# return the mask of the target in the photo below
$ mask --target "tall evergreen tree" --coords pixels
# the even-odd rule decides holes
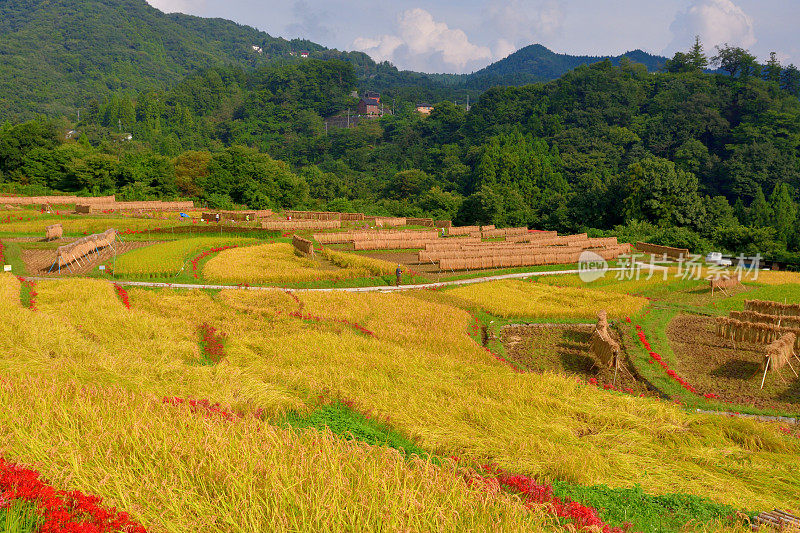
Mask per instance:
[[[783,243],[787,243],[792,235],[795,225],[797,217],[797,205],[793,199],[790,188],[786,183],[779,183],[773,191],[770,197],[769,205],[772,216],[772,225],[775,229],[777,238]]]
[[[695,70],[700,72],[706,69],[709,65],[709,61],[704,51],[699,35],[696,36],[694,44],[686,56],[688,64]]]
[[[781,78],[782,68],[775,52],[771,52],[770,57],[766,64],[762,70],[762,77],[767,81],[780,82]]]
[[[770,205],[767,203],[766,198],[761,187],[756,188],[756,194],[752,202],[749,207],[749,219],[750,225],[757,227],[766,227],[771,225],[772,214]]]

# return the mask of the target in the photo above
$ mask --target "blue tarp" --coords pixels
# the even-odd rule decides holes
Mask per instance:
[[[180,217],[183,218],[190,218],[188,214],[184,213],[180,213]]]

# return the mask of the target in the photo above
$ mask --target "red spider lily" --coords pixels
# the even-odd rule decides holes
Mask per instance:
[[[193,271],[194,278],[198,278],[197,270],[197,266],[200,261],[211,254],[220,252],[229,249],[236,248],[236,245],[230,245],[216,248],[212,248],[203,252],[191,260]]]
[[[32,280],[27,280],[23,277],[17,275],[17,278],[21,284],[29,288],[28,296],[29,298],[28,308],[34,311],[38,310],[37,309],[36,304],[36,297],[38,296],[38,292],[35,290],[36,282]]]
[[[313,315],[309,313],[303,313],[300,311],[294,311],[287,314],[292,317],[315,322],[330,322],[343,324],[364,334],[371,337],[376,337],[375,333],[360,324],[345,319],[337,318],[330,318]]]
[[[114,286],[115,289],[124,306],[129,309],[131,308],[127,291],[121,286],[115,283]]]
[[[102,507],[102,498],[84,494],[78,491],[69,491],[57,490],[42,480],[39,473],[0,458],[0,502],[20,499],[27,502],[35,503],[43,521],[38,531],[42,533],[109,533],[114,532],[137,533],[146,533],[145,527],[130,519],[128,513]]]
[[[4,264],[4,246],[2,243],[2,241],[0,241],[0,264]]]
[[[479,483],[491,488],[495,484],[515,490],[523,496],[527,507],[544,504],[549,506],[550,510],[558,517],[572,520],[571,529],[579,531],[590,531],[606,533],[624,533],[630,529],[631,525],[626,523],[625,528],[613,527],[603,521],[595,508],[572,501],[559,498],[554,496],[552,487],[545,484],[540,484],[531,478],[523,475],[512,475],[498,468],[494,465],[486,465],[481,468],[490,475],[486,476],[477,476],[467,480],[471,483]]]
[[[207,418],[215,417],[219,417],[229,421],[237,421],[243,417],[238,414],[221,407],[219,403],[212,404],[209,400],[205,399],[196,400],[191,398],[187,399],[176,397],[164,397],[161,402],[175,406],[184,405],[188,406],[192,413],[203,413]]]
[[[215,364],[220,362],[225,356],[224,345],[225,336],[223,333],[217,334],[217,329],[204,322],[200,327],[202,349],[204,358],[209,361]]]
[[[674,370],[670,368],[666,361],[664,361],[662,356],[653,350],[651,345],[647,340],[646,334],[644,332],[641,325],[636,325],[637,336],[644,347],[648,352],[651,359],[649,360],[650,364],[659,364],[665,371],[667,375],[679,384],[686,390],[693,394],[700,395],[708,400],[719,400],[720,398],[717,394],[713,393],[700,394],[694,386],[693,386],[682,377],[677,374]]]

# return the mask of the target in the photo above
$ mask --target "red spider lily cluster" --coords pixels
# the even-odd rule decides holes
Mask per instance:
[[[114,286],[118,296],[126,308],[129,309],[131,308],[127,291],[121,286],[115,283]]]
[[[288,291],[285,291],[291,298],[295,300],[295,301],[298,305],[298,310],[300,311],[304,308],[304,304],[300,299],[294,292],[290,291],[286,290]]]
[[[637,336],[645,349],[647,350],[651,358],[649,362],[653,364],[657,363],[665,370],[668,376],[677,382],[685,389],[690,392],[701,396],[708,400],[720,400],[720,396],[715,393],[701,393],[673,370],[669,366],[663,359],[662,356],[653,350],[651,345],[647,339],[645,333],[640,325],[636,325]],[[680,404],[680,401],[674,402]],[[734,402],[725,402],[729,404]]]
[[[800,433],[796,433],[792,431],[792,429],[786,426],[780,426],[779,425],[778,430],[785,435],[792,437],[799,438],[800,440]]]
[[[525,505],[529,507],[536,505],[546,504],[555,515],[571,521],[570,530],[599,532],[606,533],[625,533],[631,530],[632,524],[626,523],[624,528],[610,526],[601,519],[596,509],[576,502],[555,497],[551,486],[538,483],[529,477],[521,475],[512,475],[492,465],[486,465],[481,468],[492,477],[480,476],[477,481],[490,486],[496,482],[500,486],[512,489],[520,493],[525,499]]]
[[[225,336],[222,332],[218,334],[216,328],[204,322],[200,327],[201,340],[203,355],[205,359],[215,364],[220,362],[225,357],[224,344]]]
[[[2,243],[2,241],[0,241],[0,264],[3,264],[4,262],[4,246]]]
[[[652,350],[652,346],[647,339],[645,333],[640,325],[636,325],[637,336],[644,347],[648,352],[651,358],[650,363],[657,363],[666,371],[667,375],[680,384],[686,390],[694,394],[700,394],[695,388],[673,370],[669,366],[663,359],[661,355]],[[717,398],[718,396],[714,394],[706,394],[705,397],[710,399],[713,398]]]
[[[625,393],[635,396],[641,397],[645,397],[644,393],[637,394],[633,389],[627,387],[623,388],[616,388],[613,384],[609,383],[600,383],[597,378],[590,378],[586,383],[605,390],[618,392]],[[583,383],[582,379],[578,379],[578,383]]]
[[[36,282],[31,280],[27,280],[19,275],[17,278],[22,285],[26,286],[29,290],[28,294],[29,298],[28,308],[32,310],[37,310],[36,303],[36,297],[38,296],[38,292],[35,290]]]
[[[162,399],[162,403],[175,406],[184,405],[188,406],[192,413],[202,413],[208,418],[218,417],[228,421],[237,421],[243,417],[238,414],[223,408],[219,403],[211,404],[209,400],[205,399],[196,400],[194,399],[186,399],[178,397],[166,397]]]
[[[9,507],[11,500],[21,500],[35,504],[42,520],[38,532],[43,533],[109,533],[114,532],[137,533],[146,533],[145,528],[129,518],[128,513],[102,507],[102,498],[86,495],[78,491],[67,491],[57,490],[43,481],[37,472],[6,461],[0,457],[0,508]]]
[[[337,318],[329,318],[313,315],[309,313],[304,313],[301,311],[294,311],[287,314],[290,315],[289,316],[309,321],[320,322],[331,322],[345,325],[366,335],[372,337],[376,337],[375,333],[360,324],[345,319]]]
[[[358,331],[368,336],[376,337],[375,333],[363,326],[359,324],[345,319],[321,317],[307,313],[303,313],[304,304],[300,298],[292,291],[287,290],[285,291],[298,305],[298,309],[295,311],[289,312],[288,315],[295,318],[317,322],[331,322],[345,325]]]
[[[203,252],[191,260],[193,271],[194,278],[198,278],[197,269],[198,263],[203,259],[211,254],[220,252],[229,249],[236,248],[236,245],[229,245],[221,247],[212,248]]]

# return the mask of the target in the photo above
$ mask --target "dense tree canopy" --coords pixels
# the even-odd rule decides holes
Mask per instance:
[[[659,74],[622,57],[618,67],[607,61],[579,67],[553,82],[488,89],[470,109],[442,100],[426,118],[404,103],[395,103],[393,115],[362,121],[350,129],[326,126],[325,118],[353,108],[357,100],[350,95],[358,83],[352,62],[328,59],[266,63],[257,69],[218,67],[195,72],[170,89],[117,94],[87,103],[76,125],[62,118],[0,126],[0,179],[22,190],[52,189],[90,193],[116,192],[124,198],[188,196],[215,206],[292,207],[365,210],[376,214],[423,215],[453,218],[462,223],[520,224],[563,231],[615,232],[620,235],[703,248],[720,247],[733,251],[798,249],[797,191],[800,186],[800,107],[797,68],[781,66],[774,56],[763,66],[753,66],[747,52],[721,47],[714,60],[731,75],[703,71],[709,63],[698,40],[689,52],[675,55]]]

